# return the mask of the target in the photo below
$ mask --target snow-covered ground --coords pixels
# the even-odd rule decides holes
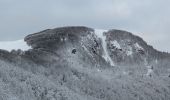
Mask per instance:
[[[104,51],[104,54],[102,56],[105,60],[111,64],[111,66],[114,66],[114,64],[111,58],[108,53],[107,47],[106,36],[105,37],[104,32],[108,31],[106,30],[95,29],[95,34],[96,34],[98,38],[100,38],[102,42],[102,46]]]
[[[29,49],[31,49],[31,47],[27,45],[27,44],[22,38],[21,40],[11,41],[0,41],[0,49],[7,50],[8,51],[21,49],[21,50],[25,51]]]
[[[121,49],[121,47],[117,41],[115,40],[110,42],[112,43],[111,44],[115,46],[117,49]]]

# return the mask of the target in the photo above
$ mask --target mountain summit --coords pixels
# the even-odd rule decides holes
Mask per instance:
[[[67,48],[69,49],[74,48],[81,53],[85,52],[91,54],[89,55],[99,56],[101,56],[97,58],[102,58],[112,66],[121,64],[125,64],[126,65],[130,63],[131,64],[149,63],[165,58],[170,57],[170,54],[158,51],[151,46],[149,45],[141,38],[132,34],[132,33],[126,31],[111,29],[113,30],[104,30],[94,29],[86,27],[60,27],[62,28],[50,29],[44,30],[44,31],[29,35],[25,38],[25,40],[29,46],[30,46],[34,49],[47,49],[57,52],[63,47]],[[68,51],[70,53],[71,51],[72,50]]]
[[[168,53],[158,51],[148,44],[141,38],[129,32],[115,29],[107,30],[94,29],[82,26],[72,27],[62,27],[53,29],[49,29],[26,36],[24,40],[30,48],[27,50],[11,50],[13,51],[0,50],[0,88],[0,97],[3,100],[10,100],[13,98],[17,100],[115,100],[137,100],[135,99],[143,100],[170,100],[170,54]]]

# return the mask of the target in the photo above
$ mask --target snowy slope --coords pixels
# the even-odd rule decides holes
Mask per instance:
[[[105,37],[104,32],[107,32],[107,30],[105,30],[95,29],[95,33],[97,37],[101,39],[102,43],[103,51],[104,49],[104,54],[102,56],[105,60],[111,64],[111,66],[114,66],[114,64],[111,58],[108,53],[107,47],[106,36]]]
[[[31,47],[28,46],[26,42],[22,39],[23,40],[9,41],[1,41],[0,44],[0,49],[7,50],[8,51],[21,49],[21,50],[25,51],[31,48]]]

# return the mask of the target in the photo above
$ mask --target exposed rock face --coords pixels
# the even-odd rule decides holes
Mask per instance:
[[[13,99],[20,100],[138,100],[170,100],[170,80],[169,76],[170,70],[170,55],[167,53],[160,52],[151,47],[139,37],[125,31],[117,30],[105,30],[100,32],[88,27],[62,27],[60,28],[44,30],[44,31],[29,35],[25,37],[25,41],[33,48],[27,51],[16,50],[16,51],[8,52],[4,50],[0,50],[0,100],[9,100]]]
[[[72,42],[78,42],[79,39],[83,36],[87,36],[92,31],[93,31],[92,29],[85,27],[62,27],[64,28],[48,29],[34,34],[28,35],[29,36],[25,37],[25,41],[34,48],[54,48],[52,47],[58,48],[56,47],[61,45],[62,45],[62,43],[68,40]],[[57,44],[57,46],[55,45]]]
[[[78,49],[82,47],[90,52],[98,55],[101,56],[103,51],[104,47],[102,47],[102,42],[100,38],[95,34],[95,30],[90,28],[84,27],[61,27],[63,28],[50,29],[44,30],[44,31],[29,35],[25,37],[25,41],[30,45],[31,45],[33,49],[42,49],[53,50],[54,48],[54,51],[58,50],[65,46],[65,48],[68,46],[72,45],[72,49],[74,46],[78,46]],[[166,54],[168,58],[169,57],[167,53],[160,52],[156,50],[152,47],[147,44],[143,39],[128,32],[119,30],[106,30],[103,34],[107,35],[106,36],[106,40],[104,42],[106,41],[107,49],[113,61],[118,65],[122,64],[126,65],[130,63],[130,65],[135,64],[148,64],[156,60],[158,60],[164,58]]]
[[[128,32],[119,30],[111,30],[107,33],[108,43],[108,47],[110,51],[110,55],[112,56],[113,60],[119,64],[125,64],[123,65],[131,64],[129,65],[136,64],[147,64],[151,62],[156,59],[161,59],[161,55],[164,54],[156,50],[147,44],[143,39]]]

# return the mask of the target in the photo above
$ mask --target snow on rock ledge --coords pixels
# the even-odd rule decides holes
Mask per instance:
[[[111,41],[111,45],[115,46],[117,49],[121,49],[121,47],[117,41],[115,40],[113,41]]]
[[[22,39],[23,40],[9,41],[1,41],[0,44],[0,49],[1,49],[9,51],[21,49],[21,50],[25,51],[29,49],[31,49],[31,47],[27,45],[27,43]]]
[[[135,43],[134,46],[139,50],[145,50],[137,43]]]
[[[103,55],[102,56],[105,60],[111,64],[111,66],[114,66],[114,64],[110,56],[109,55],[107,48],[106,35],[105,37],[104,32],[107,32],[107,30],[105,30],[95,29],[95,35],[99,38],[101,39],[102,43],[102,47],[104,51]]]

